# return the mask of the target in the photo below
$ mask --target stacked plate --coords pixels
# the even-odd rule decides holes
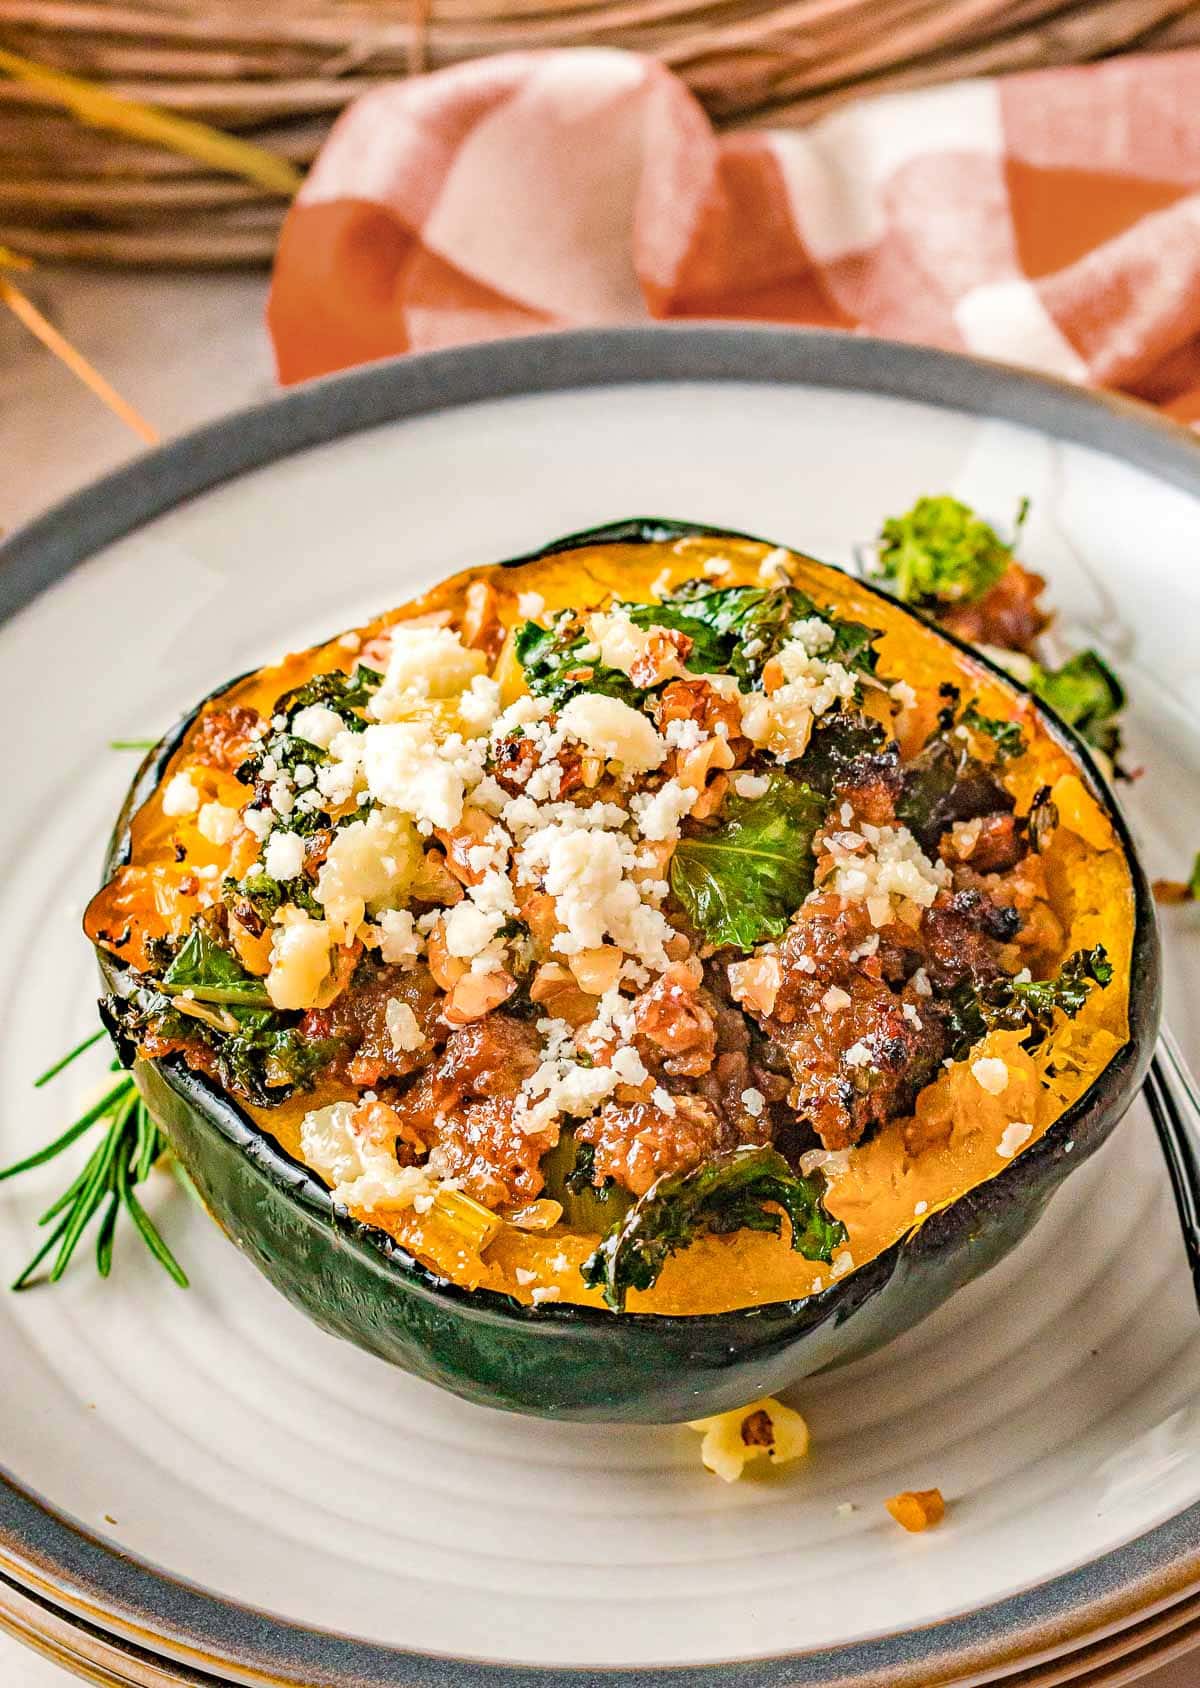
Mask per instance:
[[[702,1471],[692,1431],[538,1423],[477,1410],[333,1342],[278,1299],[177,1189],[158,1190],[156,1216],[192,1276],[185,1294],[127,1242],[106,1285],[76,1267],[59,1286],[0,1302],[5,1477],[0,1485],[0,1622],[98,1682],[482,1688],[582,1681],[649,1688],[957,1688],[986,1683],[1114,1685],[1200,1641],[1200,1330],[1155,1134],[1139,1104],[1100,1156],[1072,1178],[1023,1249],[892,1348],[794,1391],[814,1433],[808,1461],[728,1487]],[[109,480],[12,540],[0,558],[0,663],[9,735],[9,801],[0,812],[4,1161],[47,1138],[71,1096],[30,1090],[30,1078],[89,1028],[95,981],[78,922],[129,767],[107,741],[149,735],[226,675],[358,619],[452,569],[625,514],[664,514],[762,532],[839,563],[922,492],[952,491],[999,518],[1033,499],[1023,554],[1047,577],[1066,626],[1113,653],[1132,693],[1131,757],[1147,769],[1128,801],[1150,871],[1177,875],[1195,851],[1200,769],[1193,634],[1200,612],[1200,448],[1147,413],[1000,368],[907,347],[794,331],[693,328],[582,333],[432,355],[323,382],[183,441]],[[1169,1011],[1185,1043],[1196,1049],[1200,935],[1183,912],[1167,934]],[[61,1177],[54,1168],[3,1190],[0,1250],[10,1277],[29,1252],[30,1225]],[[902,1534],[882,1508],[887,1494],[938,1485],[951,1503],[944,1525],[920,1538]]]

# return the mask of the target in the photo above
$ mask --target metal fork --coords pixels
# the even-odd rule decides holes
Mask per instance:
[[[1143,1088],[1168,1169],[1198,1306],[1200,1302],[1200,1088],[1171,1030],[1163,1025]]]

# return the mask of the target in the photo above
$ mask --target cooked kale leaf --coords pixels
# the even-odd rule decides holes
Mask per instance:
[[[579,692],[586,690],[617,698],[633,707],[639,707],[646,694],[623,671],[601,664],[591,655],[586,657],[581,653],[594,651],[580,618],[565,610],[545,628],[532,621],[525,623],[516,631],[514,649],[530,691],[559,708]]]
[[[782,1227],[781,1208],[791,1223],[791,1247],[807,1259],[828,1261],[847,1235],[843,1225],[827,1213],[822,1203],[824,1180],[796,1175],[776,1149],[747,1145],[685,1173],[669,1174],[659,1179],[608,1234],[580,1269],[587,1286],[602,1289],[606,1303],[616,1311],[623,1311],[628,1291],[652,1288],[668,1258],[705,1234],[723,1235],[746,1229],[779,1234]]]
[[[949,496],[921,497],[906,515],[885,519],[879,537],[876,576],[902,601],[926,610],[980,600],[1000,579],[1013,560],[1013,548],[1028,511],[1027,500],[1019,508],[1012,544],[1003,542],[993,528],[965,504]]]
[[[163,994],[169,996],[186,996],[189,1000],[232,1007],[239,1006],[254,1009],[271,1009],[271,1003],[262,979],[249,974],[233,954],[219,944],[211,931],[203,924],[197,923],[163,975],[161,985]]]
[[[217,1044],[214,1052],[221,1083],[260,1106],[273,1106],[296,1090],[308,1090],[342,1047],[336,1039],[306,1039],[297,1027],[281,1024],[278,1014],[258,1025],[248,1026]]]
[[[367,724],[357,712],[366,707],[382,682],[383,674],[360,663],[349,673],[339,670],[317,674],[304,684],[281,696],[275,705],[275,713],[287,718],[289,725],[300,710],[316,704],[323,704],[339,715],[350,731],[363,731]]]
[[[324,705],[339,716],[348,731],[363,732],[368,724],[359,712],[367,705],[382,681],[382,674],[360,663],[351,673],[336,670],[315,675],[303,685],[283,694],[276,700],[272,721],[283,720],[287,725],[277,727],[237,769],[237,777],[242,783],[253,784],[259,779],[265,760],[270,757],[278,770],[291,774],[302,764],[314,767],[330,761],[328,752],[292,731],[294,717],[303,709],[318,704]]]
[[[657,604],[617,603],[611,608],[624,612],[637,628],[660,626],[686,635],[693,643],[682,663],[692,673],[732,672],[744,685],[756,683],[764,665],[792,635],[793,624],[817,617],[831,628],[834,640],[821,656],[867,674],[874,671],[876,656],[872,646],[879,632],[862,624],[833,617],[797,588],[715,587],[701,579],[687,582]],[[560,706],[579,690],[597,691],[639,705],[646,693],[623,672],[599,663],[582,617],[565,610],[546,629],[530,621],[516,633],[515,649],[531,691]]]
[[[1023,755],[1027,746],[1024,731],[1018,722],[986,716],[972,703],[963,713],[960,724],[967,728],[992,740],[995,744],[997,757],[1002,763]]]
[[[910,831],[927,854],[935,854],[939,838],[957,822],[1015,809],[1015,800],[997,778],[992,768],[973,755],[951,728],[938,730],[905,769],[902,791],[896,805],[896,816]]]
[[[950,998],[949,1026],[952,1058],[959,1059],[991,1029],[1024,1030],[1023,1047],[1031,1051],[1039,1046],[1051,1032],[1056,1011],[1075,1019],[1094,987],[1105,988],[1112,981],[1113,969],[1103,944],[1073,953],[1063,963],[1056,978],[1022,981],[1005,976],[982,985],[965,984]]]
[[[528,621],[516,633],[515,650],[530,690],[559,707],[578,692],[586,690],[617,697],[637,708],[651,688],[639,687],[624,671],[600,663],[582,617],[568,609],[554,618],[548,628]],[[668,600],[661,604],[615,603],[611,609],[623,612],[635,626],[645,630],[656,625],[686,635],[693,643],[682,663],[693,673],[721,672],[727,664],[727,643],[715,629]]]
[[[248,973],[224,945],[211,923],[197,923],[156,982],[144,977],[127,995],[113,995],[102,1004],[102,1013],[128,1066],[140,1042],[149,1036],[163,1043],[204,1048],[219,1080],[232,1092],[259,1106],[273,1106],[297,1088],[306,1089],[337,1052],[337,1042],[304,1038],[295,1015],[275,1010],[262,980]]]
[[[1119,716],[1126,702],[1124,688],[1112,670],[1094,650],[1089,648],[1077,653],[1057,669],[1047,669],[1035,663],[1026,682],[1031,690],[1087,742],[1102,751],[1115,762],[1121,747]]]
[[[815,718],[807,747],[792,769],[797,778],[826,796],[831,795],[834,786],[844,782],[851,771],[867,773],[873,763],[886,779],[898,761],[898,749],[893,741],[889,741],[880,723],[854,710],[837,710]]]
[[[819,654],[860,672],[873,673],[877,661],[872,642],[879,637],[878,630],[857,622],[834,617],[796,587],[741,587],[719,588],[699,579],[685,582],[655,611],[656,615],[673,605],[685,606],[687,615],[703,622],[724,639],[722,662],[713,664],[734,673],[743,684],[756,682],[764,666],[790,637],[793,624],[815,618],[827,624],[834,635],[832,643]]]
[[[241,881],[229,877],[222,884],[223,900],[244,925],[254,931],[254,921],[246,916],[249,909],[266,928],[280,907],[290,903],[300,907],[315,918],[323,917],[323,909],[316,899],[311,881],[303,874],[285,881],[272,878],[262,868],[254,868]]]
[[[812,888],[815,868],[811,841],[824,820],[828,800],[808,786],[782,773],[771,773],[767,790],[757,799],[729,795],[716,823],[696,823],[679,843],[671,859],[670,882],[673,895],[690,920],[711,944],[748,950],[764,938],[779,936]]]
[[[140,1045],[150,1037],[158,1043],[206,1052],[195,1064],[208,1067],[230,1092],[258,1107],[272,1107],[297,1090],[308,1089],[341,1049],[337,1040],[305,1038],[294,1015],[236,1004],[202,1004],[199,995],[192,1000],[206,1017],[182,1012],[179,995],[171,996],[147,981],[123,995],[114,994],[101,1000],[101,1015],[126,1066],[132,1065]]]

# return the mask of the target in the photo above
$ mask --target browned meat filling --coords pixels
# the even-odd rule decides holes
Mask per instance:
[[[523,1130],[513,1121],[516,1099],[524,1081],[535,1071],[540,1059],[538,1039],[532,1026],[502,1013],[495,1013],[451,1033],[439,1054],[391,1104],[407,1129],[431,1150],[431,1161],[440,1175],[459,1179],[465,1192],[491,1207],[516,1206],[537,1196],[544,1185],[539,1160],[558,1139],[558,1124],[536,1131]]]
[[[642,1195],[660,1175],[687,1170],[736,1144],[739,1139],[731,1123],[704,1098],[682,1092],[673,1096],[670,1113],[652,1101],[628,1105],[610,1104],[576,1128],[577,1139],[595,1145],[594,1182],[601,1185],[607,1177],[635,1195]]]
[[[993,587],[977,602],[956,604],[941,611],[938,618],[942,625],[967,643],[980,643],[1012,650],[1029,652],[1038,636],[1047,626],[1050,618],[1039,606],[1038,600],[1046,584],[1045,579],[1013,561]]]

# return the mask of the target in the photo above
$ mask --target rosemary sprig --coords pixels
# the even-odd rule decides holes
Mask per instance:
[[[121,1073],[98,1100],[49,1144],[0,1172],[0,1182],[49,1162],[95,1126],[103,1126],[103,1134],[85,1165],[62,1195],[40,1216],[39,1225],[52,1227],[45,1241],[13,1283],[14,1291],[29,1287],[43,1261],[55,1254],[46,1278],[52,1283],[61,1279],[86,1228],[99,1215],[95,1259],[100,1276],[107,1277],[111,1270],[115,1229],[122,1210],[128,1215],[149,1250],[179,1286],[188,1288],[188,1279],[133,1191],[136,1185],[145,1181],[167,1145],[130,1075]],[[80,1043],[36,1079],[34,1087],[41,1088],[105,1035],[102,1029]]]

